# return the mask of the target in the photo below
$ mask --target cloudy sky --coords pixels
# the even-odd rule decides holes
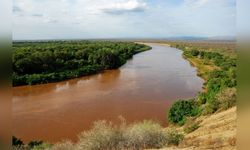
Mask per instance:
[[[191,36],[207,37],[220,36],[234,36],[236,33],[236,4],[235,0],[13,0],[13,39],[17,40],[32,39],[79,39],[102,38],[163,38],[168,37]]]

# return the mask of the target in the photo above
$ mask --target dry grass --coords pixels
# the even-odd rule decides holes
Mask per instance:
[[[191,57],[193,58],[186,58],[191,64],[192,65],[196,67],[197,69],[198,74],[197,75],[201,77],[205,80],[208,80],[208,72],[210,72],[214,70],[219,70],[220,68],[215,65],[211,62],[206,62],[198,58]]]
[[[219,102],[221,110],[227,110],[227,109],[232,107],[236,105],[236,88],[227,88],[225,89],[224,89],[217,94],[216,97]]]
[[[168,43],[172,45],[178,45],[176,44],[187,46],[185,47],[190,47],[195,48],[199,50],[204,51],[219,52],[227,56],[234,57],[236,57],[236,42],[234,41],[170,41],[166,43]]]
[[[212,148],[231,149],[236,149],[235,138],[236,140],[236,107],[231,108],[225,111],[214,114],[210,116],[205,116],[201,117],[196,121],[201,121],[200,126],[198,129],[191,133],[186,135],[182,144],[180,145],[183,147],[195,146],[201,148],[207,148],[214,149]],[[195,145],[193,144],[196,143]]]
[[[79,139],[77,143],[73,144],[69,141],[66,141],[56,144],[48,150],[72,150],[70,149],[79,150],[140,150],[148,148],[160,148],[164,147],[168,145],[177,145],[183,140],[183,135],[176,131],[170,130],[166,130],[157,123],[150,121],[144,121],[131,124],[127,125],[125,121],[122,121],[120,125],[115,125],[110,122],[104,120],[95,122],[92,129],[84,132],[79,135]]]
[[[236,150],[236,106],[225,111],[219,112],[215,114],[213,114],[209,116],[202,116],[195,119],[196,122],[199,122],[199,128],[194,131],[189,133],[185,135],[183,140],[179,145],[178,147],[166,147],[159,150],[199,150],[203,149],[230,150]],[[185,128],[181,127],[176,129],[180,132]]]
[[[52,150],[72,150],[76,149],[75,145],[70,141],[63,141],[61,142],[56,144],[51,148],[49,149]]]

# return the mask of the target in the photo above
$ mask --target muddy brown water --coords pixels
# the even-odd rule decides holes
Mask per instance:
[[[197,92],[202,90],[202,86],[203,80],[196,75],[196,68],[192,67],[187,60],[182,58],[182,51],[169,47],[156,44],[151,44],[152,50],[140,53],[136,55],[124,65],[116,70],[109,70],[99,74],[79,78],[61,82],[31,86],[23,86],[13,88],[13,134],[27,142],[31,140],[38,139],[54,143],[64,139],[76,140],[79,133],[90,128],[94,121],[101,120],[109,120],[114,122],[118,122],[118,116],[122,116],[126,119],[128,123],[148,119],[158,121],[161,125],[166,126],[167,122],[166,116],[167,110],[173,101],[183,98],[191,98],[195,96]]]

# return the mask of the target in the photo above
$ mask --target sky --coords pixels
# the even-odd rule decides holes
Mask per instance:
[[[108,38],[157,38],[180,37],[186,36],[205,37],[232,36],[236,36],[236,0],[13,0],[13,40],[20,40],[55,39],[85,39]]]

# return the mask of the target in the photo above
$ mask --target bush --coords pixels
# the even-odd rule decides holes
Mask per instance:
[[[167,145],[175,145],[175,146],[179,145],[182,140],[184,139],[184,135],[175,130],[168,130],[167,133]]]
[[[185,122],[186,117],[193,116],[199,115],[197,110],[198,110],[197,106],[194,102],[193,100],[178,100],[172,105],[168,113],[168,119],[170,123],[179,124],[179,125],[183,125]]]
[[[224,89],[216,95],[217,100],[219,101],[220,109],[225,110],[232,107],[236,105],[236,88],[228,88]]]
[[[194,56],[198,56],[200,52],[197,50],[194,49],[190,51],[191,55]]]
[[[211,114],[215,112],[219,109],[220,105],[219,107],[219,101],[218,100],[214,98],[215,99],[210,99],[206,104],[203,111],[203,115],[206,115]]]
[[[33,149],[33,148],[42,144],[43,144],[43,141],[31,141],[28,143],[28,147],[31,149]]]
[[[151,148],[160,148],[167,144],[167,137],[165,133],[163,132],[163,128],[158,124],[151,121],[144,121],[139,123],[138,123],[130,126],[126,129],[124,134],[125,142],[126,142],[125,147],[132,149]]]
[[[43,144],[43,141],[30,141],[28,144],[29,149],[32,149],[39,146]]]
[[[183,139],[183,135],[175,131],[170,132],[166,132],[159,124],[152,121],[144,121],[135,123],[130,125],[126,125],[124,121],[119,125],[115,125],[110,122],[104,121],[97,121],[91,130],[84,132],[79,136],[79,141],[75,145],[68,141],[56,144],[50,150],[66,150],[70,149],[85,150],[117,150],[122,149],[137,150],[149,148],[161,148],[167,144],[174,145],[178,145],[181,140]]]
[[[201,105],[205,104],[207,100],[206,93],[202,92],[203,93],[199,93],[197,97],[197,101],[199,105]]]
[[[59,143],[56,143],[52,148],[51,146],[50,150],[75,150],[76,148],[74,144],[70,141],[63,141]]]
[[[46,143],[42,143],[42,144],[34,146],[34,148],[28,150],[49,150],[52,146],[52,144]],[[71,150],[69,149],[64,149],[65,150]],[[60,148],[60,150],[61,150],[61,149]],[[62,149],[62,150],[63,150],[63,149]]]
[[[194,131],[200,127],[198,122],[196,122],[194,118],[189,118],[184,127],[184,132],[188,134],[189,133],[190,133]]]
[[[12,138],[12,145],[15,146],[20,146],[24,145],[23,141],[21,139],[17,138],[14,136]]]
[[[24,146],[13,146],[12,145],[11,150],[26,150],[28,149]]]
[[[115,126],[110,122],[104,121],[97,121],[99,122],[95,122],[93,127],[91,130],[84,132],[79,136],[79,140],[78,149],[87,150],[107,150],[118,149],[122,147],[124,142],[122,141],[124,140],[122,134],[121,130],[119,130],[119,128]]]

